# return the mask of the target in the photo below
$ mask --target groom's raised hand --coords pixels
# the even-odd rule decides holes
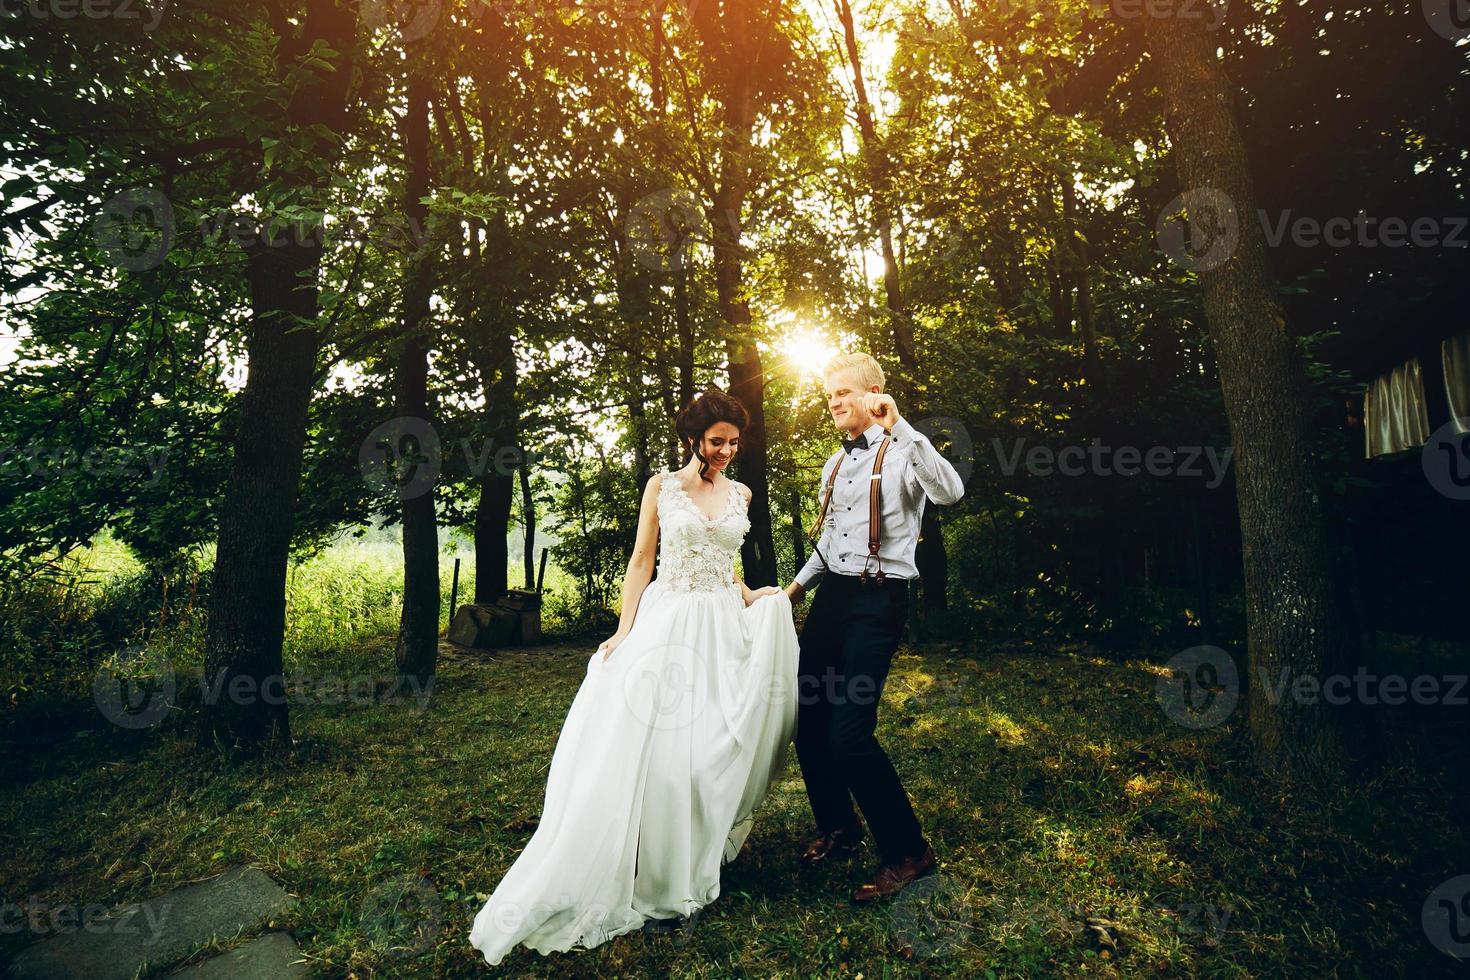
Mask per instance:
[[[892,396],[884,393],[871,392],[863,396],[863,407],[885,430],[891,430],[900,418],[896,403]]]

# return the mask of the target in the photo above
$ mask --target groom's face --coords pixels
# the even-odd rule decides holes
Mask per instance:
[[[858,433],[867,429],[872,423],[872,416],[863,408],[862,399],[871,389],[864,389],[852,370],[844,370],[825,376],[824,383],[829,411],[836,427],[852,433]]]

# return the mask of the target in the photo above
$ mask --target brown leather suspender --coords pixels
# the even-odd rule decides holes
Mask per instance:
[[[881,585],[885,577],[882,567],[879,551],[881,519],[881,474],[883,459],[890,441],[886,434],[879,446],[870,480],[869,509],[869,553],[865,560],[860,580],[864,582],[868,580],[868,562],[877,560],[877,569],[874,578]]]
[[[886,433],[878,448],[870,478],[868,555],[865,559],[863,570],[859,577],[864,583],[869,580],[868,564],[876,560],[877,569],[873,576],[875,582],[882,583],[885,577],[879,554],[881,535],[881,474],[884,457],[890,440]],[[827,482],[819,514],[808,535],[814,543],[818,541],[831,500],[836,479],[845,454],[839,451]]]
[[[815,542],[819,539],[821,531],[830,502],[838,472],[845,452],[840,451],[835,457],[833,467],[827,483],[817,519],[810,529],[808,535],[811,541]]]

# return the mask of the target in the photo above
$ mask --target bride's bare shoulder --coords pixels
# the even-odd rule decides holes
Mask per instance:
[[[753,499],[753,493],[749,487],[739,481],[731,479],[730,481],[737,489],[744,498],[747,504]]]

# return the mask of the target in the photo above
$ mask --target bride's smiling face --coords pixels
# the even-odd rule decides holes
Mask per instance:
[[[730,423],[724,422],[717,422],[705,431],[698,446],[699,454],[708,462],[709,470],[715,472],[723,471],[731,461],[738,450],[740,439],[740,430]]]

